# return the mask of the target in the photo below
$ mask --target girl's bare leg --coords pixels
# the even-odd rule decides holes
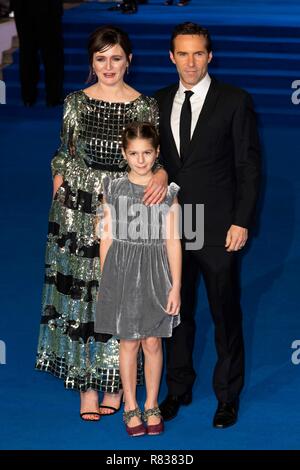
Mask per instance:
[[[142,340],[141,342],[144,354],[144,366],[146,386],[146,392],[147,392],[145,404],[145,410],[151,409],[157,407],[158,407],[158,396],[161,378],[163,361],[162,343],[161,338],[150,337]],[[158,416],[150,416],[148,420],[148,425],[154,425],[159,424],[161,418]]]
[[[125,399],[125,403],[124,410],[127,411],[133,410],[138,407],[136,399],[137,371],[137,358],[140,345],[140,341],[136,340],[120,340],[120,370]],[[141,420],[138,417],[134,416],[128,424],[129,427],[133,427],[141,424]]]

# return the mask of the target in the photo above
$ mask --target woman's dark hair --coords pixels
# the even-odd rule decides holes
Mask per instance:
[[[153,147],[156,151],[159,146],[159,136],[157,131],[154,125],[148,122],[133,122],[128,124],[123,132],[122,137],[122,146],[125,151],[128,146],[129,141],[134,140],[138,138],[141,139],[150,140]]]
[[[190,22],[186,22],[176,26],[172,34],[170,44],[170,49],[173,54],[174,52],[174,42],[175,38],[179,35],[194,35],[203,36],[206,40],[206,49],[209,54],[212,50],[212,43],[209,31],[205,28],[195,23]]]
[[[130,61],[130,55],[132,52],[132,46],[128,34],[119,28],[111,25],[107,25],[98,28],[90,35],[88,43],[88,54],[90,69],[90,73],[88,78],[88,82],[92,80],[94,75],[93,73],[92,66],[94,53],[106,51],[106,50],[115,45],[120,45],[124,52],[128,61]]]

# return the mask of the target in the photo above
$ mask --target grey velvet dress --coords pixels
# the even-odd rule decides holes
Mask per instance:
[[[174,316],[166,314],[166,309],[169,291],[172,286],[165,239],[165,223],[167,214],[179,189],[175,183],[169,184],[166,199],[161,205],[145,206],[142,202],[145,187],[131,182],[127,175],[113,180],[106,176],[103,181],[103,193],[110,209],[112,221],[113,241],[107,253],[102,272],[96,311],[95,332],[111,334],[121,339],[139,339],[147,337],[171,337],[173,329],[180,323],[180,315]]]

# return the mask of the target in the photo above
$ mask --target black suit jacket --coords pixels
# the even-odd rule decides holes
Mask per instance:
[[[248,229],[252,222],[258,194],[260,175],[260,153],[256,119],[250,95],[244,90],[220,83],[213,78],[190,143],[187,157],[183,163],[178,153],[171,128],[170,119],[174,97],[178,89],[178,84],[159,90],[155,96],[159,104],[160,114],[161,161],[169,175],[169,180],[177,183],[181,188],[178,195],[180,204],[204,204],[204,246],[224,246],[227,232],[232,223]]]

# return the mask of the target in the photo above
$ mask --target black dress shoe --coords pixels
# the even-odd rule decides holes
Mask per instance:
[[[238,403],[239,402],[236,401],[228,403],[223,402],[219,402],[218,405],[213,421],[213,426],[216,428],[226,428],[233,425],[237,422],[238,414]]]
[[[159,405],[159,408],[164,421],[168,421],[171,420],[176,417],[178,412],[181,405],[187,406],[188,405],[192,402],[192,392],[186,392],[185,394],[178,396],[179,395],[174,395],[168,394],[164,401]]]

